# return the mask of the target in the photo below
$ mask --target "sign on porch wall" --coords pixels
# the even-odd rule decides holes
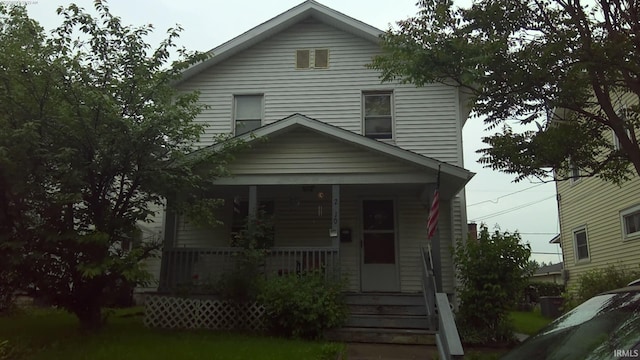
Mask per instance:
[[[171,329],[200,329],[223,330],[256,330],[260,331],[265,329],[263,316],[266,311],[261,304],[251,303],[239,306],[223,300],[212,298],[192,298],[171,296],[149,295],[145,301],[144,325],[148,327]]]

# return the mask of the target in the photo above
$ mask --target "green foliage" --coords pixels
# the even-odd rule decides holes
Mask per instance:
[[[414,17],[398,22],[397,28],[388,31],[382,38],[384,53],[373,60],[371,67],[381,70],[383,81],[399,80],[421,86],[431,83],[441,83],[459,87],[474,100],[473,111],[490,129],[513,120],[529,126],[520,133],[505,125],[500,133],[483,138],[488,147],[478,151],[482,154],[480,162],[491,168],[516,175],[516,181],[531,176],[548,179],[555,174],[558,179],[567,179],[570,166],[568,159],[586,176],[598,175],[605,180],[619,183],[640,172],[640,149],[637,136],[632,130],[640,128],[640,88],[637,81],[640,76],[640,49],[637,45],[637,29],[640,25],[640,17],[625,15],[640,12],[639,3],[629,0],[607,0],[606,5],[554,0],[538,1],[487,0],[477,1],[467,8],[454,6],[454,1],[420,0],[420,12]],[[615,148],[611,140],[611,129],[620,140],[621,150]],[[626,93],[630,100],[622,99]]]
[[[338,281],[327,279],[321,271],[304,273],[299,275],[287,275],[270,279],[266,281],[258,299],[266,308],[266,321],[268,329],[275,335],[298,338],[316,339],[322,337],[324,330],[342,325],[346,321],[347,311],[342,292],[344,284]]]
[[[519,333],[529,335],[533,335],[553,320],[542,316],[539,307],[537,310],[524,312],[518,311],[514,311],[510,312],[509,317],[513,324],[515,331]]]
[[[484,223],[480,228],[479,236],[477,241],[469,240],[465,243],[458,241],[455,251],[455,262],[460,283],[459,294],[460,304],[456,320],[463,338],[467,343],[485,343],[513,341],[513,329],[508,317],[509,312],[518,302],[530,276],[529,257],[531,252],[529,244],[522,244],[519,233],[501,233],[497,229],[491,234]]]
[[[564,285],[560,284],[545,282],[533,282],[529,285],[536,290],[536,294],[538,297],[543,296],[561,296],[565,289]]]
[[[583,274],[578,278],[576,292],[575,292],[577,304],[579,304],[600,293],[618,288],[624,287],[632,281],[640,278],[640,269],[630,269],[625,267],[612,264],[604,268],[592,269]]]
[[[172,83],[184,68],[203,59],[204,55],[192,54],[178,48],[179,61],[167,64],[181,28],[169,29],[167,38],[154,49],[144,40],[152,29],[151,25],[140,27],[125,26],[100,0],[94,2],[98,17],[94,17],[75,5],[57,9],[62,24],[49,36],[29,17],[23,7],[0,5],[0,166],[0,288],[32,285],[51,302],[76,314],[85,328],[98,328],[104,323],[100,308],[110,299],[106,295],[122,284],[142,284],[150,279],[140,262],[156,254],[161,245],[157,240],[133,241],[138,234],[137,224],[148,221],[169,196],[177,208],[182,209],[197,205],[201,208],[214,205],[193,200],[206,193],[215,178],[226,174],[225,167],[238,143],[231,142],[220,151],[202,151],[188,156],[204,130],[203,125],[192,121],[204,107],[198,100],[198,93],[177,92]],[[191,194],[185,199],[174,197],[175,193]]]
[[[255,218],[249,217],[245,220],[245,224],[238,234],[234,235],[231,245],[234,247],[239,247],[240,251],[235,254],[235,265],[233,270],[222,274],[218,287],[223,298],[238,303],[244,303],[250,301],[255,301],[260,290],[261,282],[264,278],[265,263],[265,259],[268,253],[268,249],[273,246],[273,220],[271,216],[268,216],[264,210],[260,209]]]

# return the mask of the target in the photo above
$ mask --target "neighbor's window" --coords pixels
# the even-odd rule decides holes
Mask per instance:
[[[570,159],[569,162],[569,171],[570,181],[572,184],[579,181],[581,179],[580,174],[580,170],[576,164]]]
[[[374,93],[363,93],[363,121],[364,135],[367,137],[377,139],[393,139],[393,133],[392,100],[392,92],[378,92]]]
[[[621,212],[621,217],[623,229],[623,239],[636,238],[640,238],[640,204]]]
[[[243,95],[234,97],[234,110],[235,118],[234,125],[235,135],[238,135],[249,132],[258,128],[262,125],[262,112],[263,107],[262,103],[263,99],[263,95]]]
[[[588,239],[587,234],[586,227],[582,227],[573,231],[574,246],[575,252],[576,261],[582,261],[589,260],[589,256]]]

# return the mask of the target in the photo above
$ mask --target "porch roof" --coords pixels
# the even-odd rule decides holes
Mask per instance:
[[[301,114],[294,114],[276,122],[261,127],[253,131],[236,137],[235,139],[251,143],[256,143],[261,139],[270,139],[269,146],[276,147],[282,142],[282,136],[295,130],[312,132],[316,136],[345,144],[358,151],[380,159],[385,159],[390,163],[398,163],[401,167],[387,168],[377,174],[333,171],[311,173],[307,172],[289,172],[282,176],[275,174],[248,174],[235,172],[233,177],[216,179],[219,185],[304,184],[379,184],[384,183],[399,184],[403,183],[426,184],[435,184],[439,168],[441,173],[440,190],[443,197],[451,197],[458,193],[475,174],[461,167],[453,165],[380,141],[368,138],[350,131],[313,119]],[[202,152],[216,151],[223,147],[223,142],[196,151],[192,154],[202,154]],[[241,162],[258,161],[255,154],[245,159],[237,159]]]

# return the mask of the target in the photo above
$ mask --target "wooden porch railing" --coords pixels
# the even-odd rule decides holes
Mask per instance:
[[[237,259],[242,249],[231,247],[219,247],[215,248],[175,248],[163,250],[162,268],[159,287],[160,291],[173,291],[185,286],[214,285],[220,278],[223,273],[232,271],[235,267]],[[310,271],[320,271],[327,277],[338,277],[339,253],[337,248],[329,247],[275,247],[267,250],[264,265],[264,273],[266,277],[290,274],[298,274]]]
[[[424,249],[423,247],[422,252],[423,274],[423,291],[427,313],[429,330],[436,330],[436,343],[440,358],[445,360],[454,359],[462,359],[464,355],[463,349],[457,329],[449,301],[446,293],[438,292],[435,279],[431,250],[430,248]]]

